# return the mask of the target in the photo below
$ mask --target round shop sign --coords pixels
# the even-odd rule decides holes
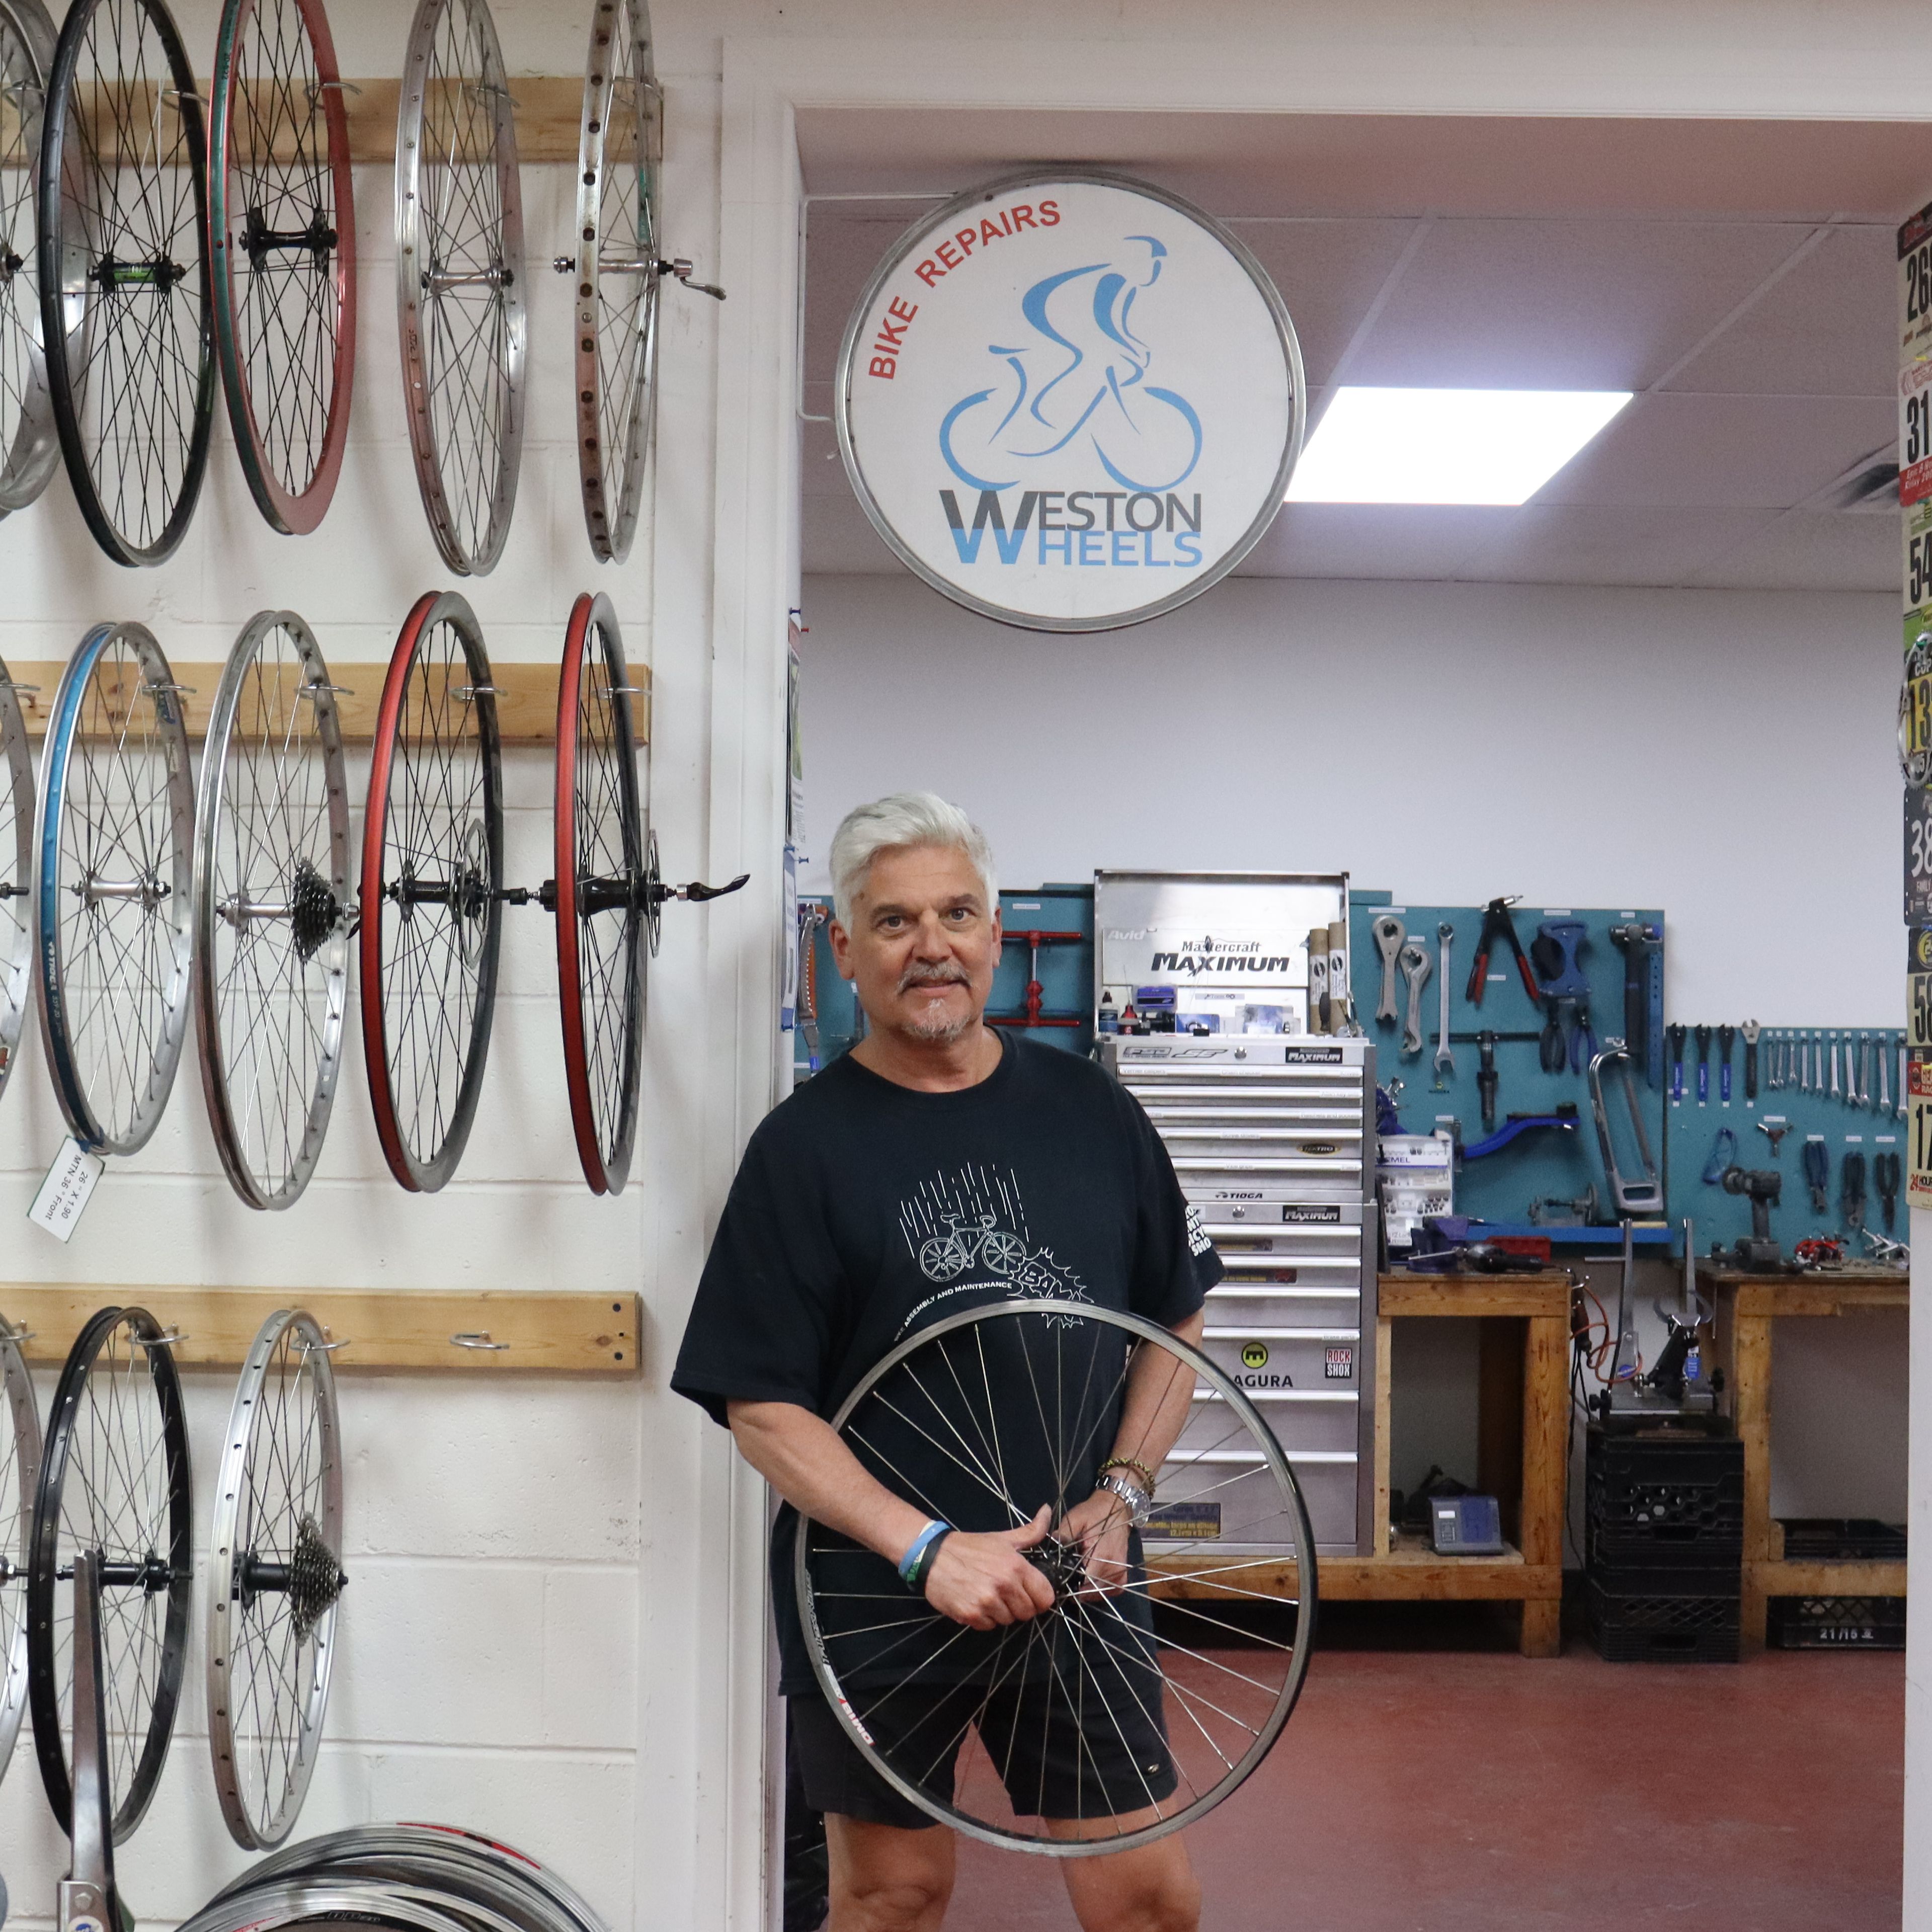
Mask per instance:
[[[906,565],[948,597],[986,616],[1029,628],[1068,632],[1117,628],[1180,605],[1230,571],[1263,533],[1280,507],[1300,446],[1306,406],[1298,345],[1284,304],[1260,264],[1210,217],[1159,188],[1110,176],[1059,171],[1013,178],[957,198],[908,230],[874,275],[846,328],[837,379],[837,431],[848,476],[874,526]]]

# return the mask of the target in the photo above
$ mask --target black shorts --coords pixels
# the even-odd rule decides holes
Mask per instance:
[[[1158,1695],[1108,1700],[1109,1708],[1074,1722],[1065,1701],[1037,1682],[986,1691],[976,1683],[909,1687],[872,1699],[858,1692],[865,1726],[884,1755],[940,1802],[952,1802],[958,1748],[934,1765],[920,1739],[946,1740],[973,1718],[987,1756],[998,1769],[1015,1814],[1058,1820],[1116,1816],[1163,1802],[1175,1790],[1178,1779],[1159,1715]],[[788,1697],[789,1723],[806,1800],[813,1810],[902,1828],[923,1828],[938,1822],[886,1782],[854,1742],[822,1695],[814,1692]]]

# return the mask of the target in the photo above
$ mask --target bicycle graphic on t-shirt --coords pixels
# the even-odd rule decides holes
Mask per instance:
[[[1082,1302],[1090,1298],[1076,1274],[1057,1261],[1050,1246],[1034,1244],[1015,1175],[975,1166],[935,1177],[901,1204],[900,1220],[908,1251],[924,1277],[952,1294],[974,1286],[999,1286],[1010,1294]],[[920,1303],[916,1314],[943,1295]]]
[[[940,1216],[946,1231],[924,1241],[917,1256],[921,1271],[930,1280],[943,1282],[956,1280],[977,1262],[993,1274],[1001,1277],[1014,1276],[1037,1258],[1029,1254],[1021,1238],[998,1226],[996,1216],[988,1214],[978,1214],[971,1228],[965,1226],[967,1216],[955,1213],[944,1213]]]

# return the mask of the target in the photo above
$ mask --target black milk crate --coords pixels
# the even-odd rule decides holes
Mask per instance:
[[[1740,1652],[1740,1600],[1737,1594],[1626,1594],[1609,1590],[1592,1577],[1586,1587],[1590,1636],[1600,1656],[1608,1662],[1737,1663]]]
[[[1594,1573],[1618,1565],[1707,1562],[1742,1556],[1744,1483],[1742,1442],[1734,1436],[1653,1437],[1606,1432],[1598,1426],[1591,1426],[1586,1450],[1586,1564]]]
[[[1874,1519],[1779,1519],[1784,1536],[1784,1555],[1790,1561],[1904,1561],[1908,1555],[1906,1526],[1888,1524]]]
[[[1850,1649],[1902,1651],[1905,1648],[1906,1600],[1901,1597],[1845,1596],[1826,1597],[1774,1597],[1768,1599],[1767,1642],[1772,1647],[1790,1649]]]
[[[1640,1563],[1622,1561],[1598,1564],[1586,1571],[1586,1580],[1611,1597],[1622,1598],[1684,1598],[1738,1599],[1742,1596],[1742,1562],[1736,1555],[1694,1561],[1667,1550],[1659,1559]]]

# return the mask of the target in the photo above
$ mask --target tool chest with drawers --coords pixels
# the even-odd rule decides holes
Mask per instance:
[[[1204,1350],[1258,1405],[1292,1466],[1310,1511],[1318,1554],[1367,1554],[1372,1548],[1376,1300],[1374,1048],[1371,1042],[1303,1032],[1310,939],[1346,910],[1346,878],[1100,874],[1096,882],[1096,1004],[1111,984],[1119,1012],[1144,988],[1167,988],[1191,959],[1203,964],[1174,992],[1174,1030],[1101,1035],[1101,1058],[1146,1110],[1226,1270],[1206,1309]],[[1230,1469],[1215,1533],[1221,1547],[1262,1551],[1292,1543],[1287,1524],[1249,1520],[1243,1514],[1238,1472]],[[1207,1400],[1186,1427],[1178,1447],[1212,1458],[1227,1429]],[[1163,1526],[1157,1513],[1148,1534],[1159,1541]],[[1258,1011],[1254,1030],[1238,1023]]]

